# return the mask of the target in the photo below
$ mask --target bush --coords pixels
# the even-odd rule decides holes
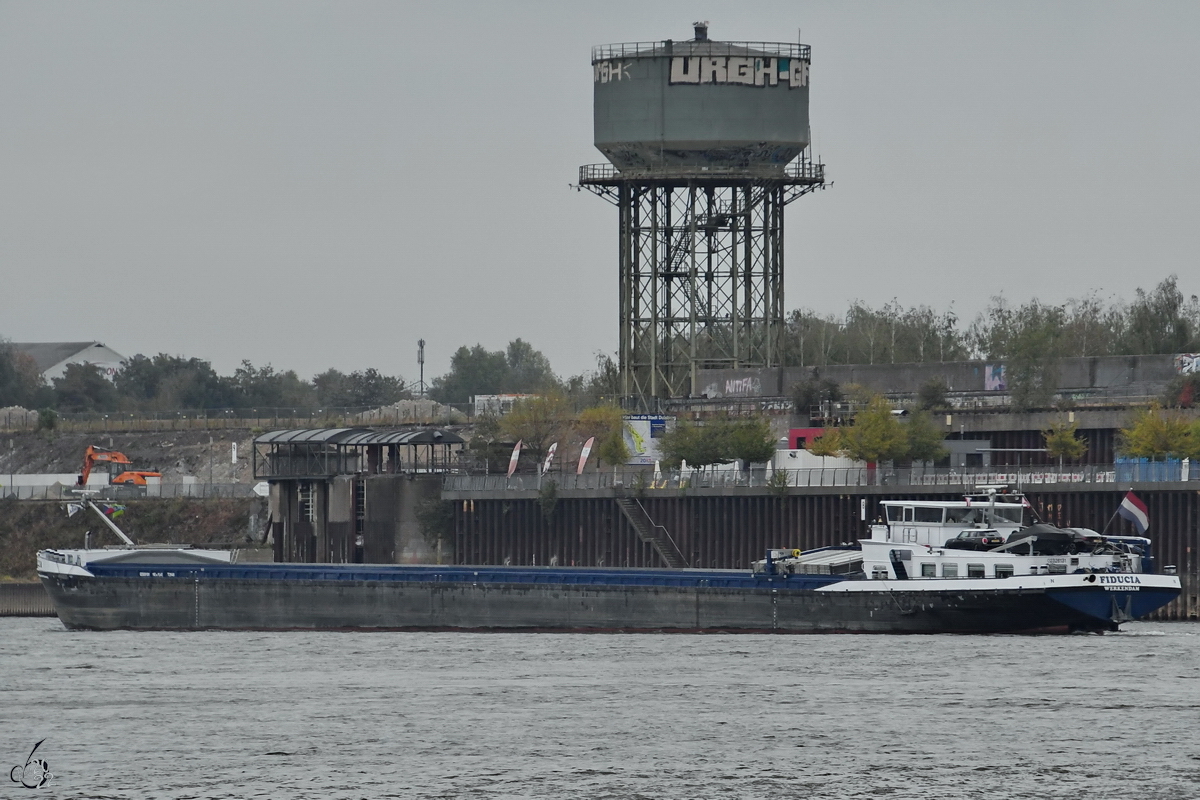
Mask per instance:
[[[923,384],[918,391],[918,408],[925,410],[929,410],[945,408],[948,404],[947,397],[950,388],[945,379],[939,376],[931,379]]]
[[[40,431],[52,432],[57,428],[58,416],[55,410],[48,408],[43,408],[38,411],[37,425],[35,430]]]

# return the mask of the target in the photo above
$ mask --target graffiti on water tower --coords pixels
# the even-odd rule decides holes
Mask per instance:
[[[758,87],[784,85],[794,89],[808,86],[809,63],[800,59],[738,56],[722,57],[672,57],[669,84],[718,84],[741,85]]]
[[[632,79],[629,70],[633,63],[617,60],[598,61],[593,66],[594,82],[605,83]]]
[[[791,88],[808,87],[810,63],[801,59],[745,56],[715,57],[682,56],[671,58],[669,85],[688,84],[742,85],[751,87],[784,86]],[[594,82],[603,84],[632,80],[631,68],[634,63],[617,59],[599,61],[593,64]]]

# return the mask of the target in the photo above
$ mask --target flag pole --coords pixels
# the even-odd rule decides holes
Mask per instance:
[[[1121,506],[1124,501],[1124,496],[1122,501],[1118,503],[1117,509],[1110,518],[1100,533],[1101,536],[1103,536],[1112,522],[1119,515]],[[1131,486],[1129,490],[1127,490],[1126,496],[1133,491]]]

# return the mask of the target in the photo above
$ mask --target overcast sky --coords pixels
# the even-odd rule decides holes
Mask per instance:
[[[348,372],[368,367],[416,380],[416,340],[427,340],[426,379],[443,372],[458,345],[481,343],[493,350],[520,336],[545,352],[560,375],[583,371],[617,342],[616,211],[600,198],[570,190],[579,165],[603,160],[592,146],[590,46],[601,43],[690,38],[692,21],[708,18],[715,39],[796,41],[812,45],[811,120],[815,148],[835,185],[788,207],[786,305],[841,314],[851,301],[921,303],[973,317],[993,295],[1058,302],[1089,291],[1126,298],[1176,272],[1185,293],[1200,292],[1200,3],[1007,2],[587,2],[12,2],[0,0],[0,336],[15,341],[99,340],[125,354],[162,352],[204,358],[225,375],[245,359],[310,376],[332,366]]]

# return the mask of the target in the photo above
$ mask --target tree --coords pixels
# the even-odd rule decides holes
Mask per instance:
[[[19,352],[4,340],[0,340],[0,407],[11,406],[33,407],[50,405],[54,402],[53,392],[45,383],[35,361],[27,354]]]
[[[467,403],[475,395],[497,394],[502,392],[509,371],[504,352],[487,350],[478,344],[471,348],[461,346],[451,358],[451,369],[447,374],[433,379],[429,393],[432,398],[443,403]]]
[[[922,410],[917,410],[909,415],[903,426],[906,437],[906,452],[905,457],[913,461],[939,461],[947,456],[948,452],[944,446],[945,432],[943,428],[937,425],[928,413]]]
[[[400,400],[411,398],[411,393],[406,388],[404,378],[383,375],[373,368],[346,374],[332,368],[312,378],[316,395],[316,402],[323,407],[354,407],[365,406],[376,407],[390,405]]]
[[[569,397],[573,399],[577,406],[593,406],[612,402],[622,394],[620,372],[617,364],[609,354],[598,353],[596,359],[596,367],[594,371],[582,373],[567,379],[564,388]]]
[[[1164,393],[1164,406],[1177,408],[1193,408],[1200,400],[1200,373],[1192,373],[1177,376],[1169,382]]]
[[[479,344],[471,348],[460,347],[451,358],[451,371],[433,380],[429,395],[435,400],[445,403],[467,403],[473,396],[506,393],[546,393],[559,391],[559,385],[546,356],[519,338],[509,343],[505,351],[489,351]]]
[[[152,358],[139,354],[125,361],[114,379],[114,385],[122,399],[122,405],[135,410],[150,411],[216,408],[231,405],[228,388],[207,361],[160,353]]]
[[[842,428],[841,433],[842,452],[849,457],[870,462],[888,461],[904,458],[907,453],[908,439],[905,431],[889,403],[884,397],[877,395],[869,401],[867,408],[857,414],[853,426]]]
[[[541,352],[536,350],[528,343],[519,338],[509,343],[506,349],[506,359],[508,374],[504,383],[504,391],[511,393],[539,393],[558,390],[558,383],[549,361]]]
[[[1149,459],[1195,457],[1200,456],[1194,428],[1185,417],[1175,412],[1164,411],[1157,405],[1137,412],[1129,426],[1121,430],[1118,435],[1118,451],[1124,456]]]
[[[626,426],[623,411],[615,405],[602,405],[585,409],[580,414],[574,425],[578,434],[584,441],[591,437],[595,437],[594,450],[598,464],[605,462],[613,465],[624,464],[629,460],[630,452],[625,439]]]
[[[947,397],[950,387],[942,376],[937,376],[923,383],[918,391],[918,408],[925,410],[940,409],[947,407]]]
[[[1052,458],[1074,460],[1081,458],[1087,451],[1087,440],[1077,436],[1077,423],[1059,423],[1052,423],[1050,429],[1042,432],[1047,454]]]
[[[812,378],[798,382],[792,388],[792,392],[795,413],[800,416],[811,416],[813,408],[821,408],[827,403],[840,402],[843,398],[843,394],[839,385],[834,381],[827,379],[822,380],[814,374]]]
[[[528,397],[517,401],[509,412],[500,418],[499,426],[501,433],[512,441],[522,441],[526,452],[540,465],[552,443],[560,441],[570,427],[571,411],[569,403],[559,394]]]
[[[971,336],[978,350],[987,358],[1003,361],[1008,389],[1015,411],[1047,406],[1058,387],[1057,361],[1063,355],[1062,340],[1066,312],[1063,306],[1047,306],[1036,299],[1015,309],[1009,306],[1003,297],[993,297],[991,304],[972,324]]]
[[[59,410],[74,412],[113,411],[118,408],[118,394],[114,386],[102,373],[99,367],[91,364],[68,364],[62,377],[53,379],[53,383]]]
[[[692,467],[703,467],[719,463],[729,463],[734,457],[726,452],[722,438],[723,430],[713,421],[703,425],[687,420],[681,419],[659,439],[659,449],[663,456],[663,463],[670,468],[678,468],[685,461]]]
[[[476,418],[473,428],[473,433],[467,446],[469,450],[477,460],[483,462],[487,471],[501,472],[506,468],[514,441],[505,441],[500,426],[500,418],[491,414],[482,414]]]
[[[826,427],[820,436],[808,442],[808,451],[814,455],[825,457],[837,456],[841,454],[842,448],[841,434],[842,428],[832,428]]]
[[[1128,309],[1127,326],[1121,345],[1122,352],[1132,354],[1188,352],[1197,348],[1197,333],[1190,318],[1194,315],[1194,309],[1189,309],[1177,284],[1177,276],[1172,275],[1157,285],[1153,291],[1145,292],[1139,287],[1136,291],[1136,298]],[[1195,307],[1197,300],[1193,295],[1191,305]]]
[[[424,541],[436,551],[437,563],[443,563],[444,552],[453,548],[455,531],[454,501],[441,500],[436,494],[422,498],[416,503],[415,514]]]
[[[727,453],[747,465],[771,460],[777,448],[775,438],[769,422],[765,417],[730,420],[725,423],[729,428],[725,435]]]
[[[270,364],[257,369],[250,361],[244,360],[231,378],[222,378],[233,405],[241,407],[278,407],[311,408],[316,393],[310,384],[300,379],[294,371],[276,371]]]
[[[750,464],[770,460],[775,450],[775,441],[768,421],[764,419],[732,419],[719,416],[700,425],[687,420],[681,420],[658,441],[666,466],[676,468],[685,460],[690,466],[701,467],[740,460]]]

